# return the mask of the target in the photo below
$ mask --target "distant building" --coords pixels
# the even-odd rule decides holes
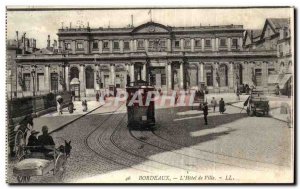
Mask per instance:
[[[7,90],[8,98],[16,97],[17,95],[17,85],[18,87],[17,81],[18,83],[17,77],[18,73],[17,72],[17,68],[15,58],[16,60],[17,55],[28,54],[30,54],[38,50],[36,47],[36,40],[32,38],[26,38],[24,34],[19,40],[18,36],[18,31],[16,39],[13,39],[7,40],[6,49],[6,63],[7,69],[6,67],[7,72],[6,76],[7,86],[6,84]]]
[[[112,28],[63,28],[58,30],[58,44],[57,51],[49,49],[49,42],[45,51],[38,52],[34,55],[22,55],[17,58],[18,72],[27,81],[25,91],[32,94],[32,78],[30,73],[34,70],[36,80],[35,87],[37,94],[41,94],[63,90],[64,86],[68,90],[72,90],[70,83],[74,79],[80,82],[80,92],[82,96],[94,95],[96,91],[107,89],[111,85],[124,89],[128,82],[143,80],[147,81],[158,89],[172,90],[183,89],[187,90],[203,83],[209,92],[235,92],[239,84],[255,85],[260,89],[271,93],[268,83],[270,70],[278,71],[277,41],[274,40],[280,30],[267,20],[263,31],[245,31],[242,25],[178,27],[172,27],[153,22],[148,22],[136,27]]]
[[[291,87],[293,68],[293,62],[291,50],[291,35],[290,20],[287,18],[270,18],[266,20],[264,26],[262,30],[247,30],[245,33],[244,43],[244,47],[249,50],[271,50],[269,51],[277,50],[277,57],[276,62],[273,66],[269,66],[268,70],[269,80],[268,78],[269,89],[279,86],[281,94],[290,95],[291,93]]]

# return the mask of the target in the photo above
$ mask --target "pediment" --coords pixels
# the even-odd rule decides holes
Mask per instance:
[[[168,33],[170,32],[170,28],[161,24],[153,22],[149,22],[145,24],[143,24],[133,29],[135,30],[131,31],[134,33]]]

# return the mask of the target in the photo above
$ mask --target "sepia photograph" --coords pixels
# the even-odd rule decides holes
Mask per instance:
[[[6,6],[6,183],[11,184],[276,184],[295,184],[295,65],[295,7],[131,7],[29,6]]]

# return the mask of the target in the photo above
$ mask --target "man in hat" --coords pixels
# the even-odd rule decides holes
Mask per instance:
[[[41,143],[39,144],[47,148],[47,146],[55,146],[54,140],[53,140],[52,136],[50,136],[48,132],[48,128],[45,124],[42,128],[42,132],[43,134],[38,137],[38,141]]]
[[[31,133],[30,137],[29,135],[28,144],[26,145],[31,146],[39,146],[40,144],[39,140],[37,139],[37,135],[39,132],[35,130],[32,130]]]
[[[203,113],[204,115],[205,125],[209,124],[207,122],[208,109],[207,102],[204,102]]]

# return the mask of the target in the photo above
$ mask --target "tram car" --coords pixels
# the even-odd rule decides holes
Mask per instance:
[[[146,100],[149,92],[153,93],[152,94],[151,97],[153,100],[155,95],[154,93],[155,89],[154,87],[149,85],[148,82],[142,81],[136,81],[138,82],[133,82],[129,84],[126,88],[126,89],[128,96],[126,104],[127,108],[128,122],[128,127],[129,129],[138,130],[154,130],[155,128],[155,103],[152,99],[147,105]],[[142,104],[140,104],[138,98],[137,94],[141,96],[142,98]]]

